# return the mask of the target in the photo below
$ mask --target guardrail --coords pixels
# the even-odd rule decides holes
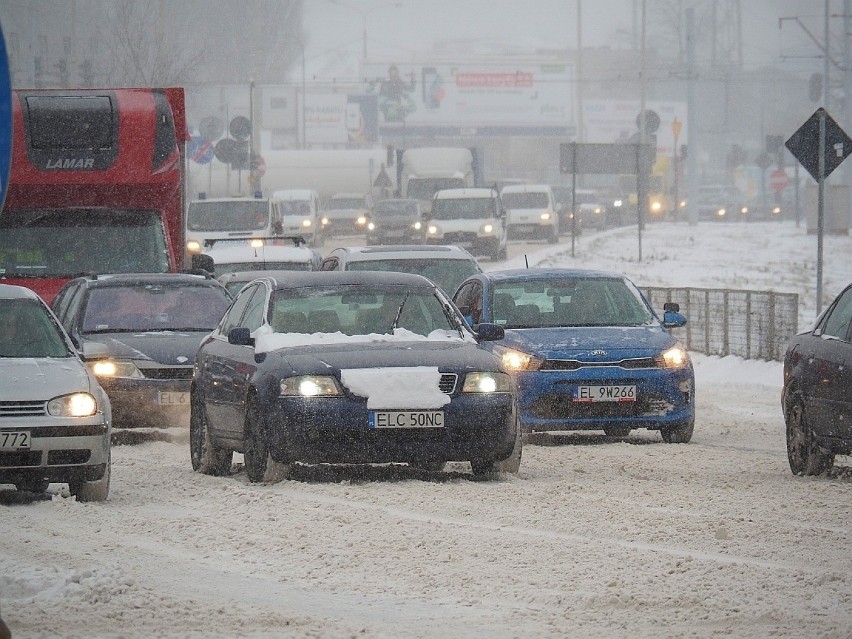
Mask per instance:
[[[671,331],[689,350],[719,356],[736,355],[746,359],[783,360],[788,340],[798,331],[798,294],[762,291],[719,289],[645,287],[639,287],[654,308],[660,313],[666,301],[679,303],[681,312],[689,319],[686,326]]]

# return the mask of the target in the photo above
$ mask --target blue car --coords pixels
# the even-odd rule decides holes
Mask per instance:
[[[243,288],[215,331],[206,337],[198,350],[191,388],[190,449],[192,466],[198,473],[228,475],[234,450],[243,453],[248,477],[251,482],[269,482],[289,478],[296,463],[349,464],[403,462],[436,472],[448,461],[469,461],[474,475],[518,471],[522,447],[513,380],[498,358],[479,347],[479,342],[503,337],[503,328],[483,323],[475,334],[437,285],[420,275],[391,272],[294,272],[285,279],[268,276],[251,282]]]
[[[482,347],[497,354],[516,379],[523,431],[603,430],[608,436],[624,437],[634,428],[658,429],[666,443],[687,443],[692,437],[695,417],[694,372],[687,352],[669,330],[687,323],[676,304],[667,303],[662,321],[632,282],[620,274],[583,270],[553,269],[491,271],[467,278],[459,287],[453,300],[474,329],[481,321],[504,327],[504,339],[482,343]]]

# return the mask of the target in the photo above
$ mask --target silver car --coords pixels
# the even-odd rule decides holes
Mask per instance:
[[[108,398],[52,312],[36,293],[26,288],[0,284],[0,483],[14,484],[19,491],[44,492],[51,482],[68,484],[70,492],[80,501],[104,501],[109,493],[111,458],[111,406]],[[100,354],[97,346],[86,348],[86,356],[96,357]]]

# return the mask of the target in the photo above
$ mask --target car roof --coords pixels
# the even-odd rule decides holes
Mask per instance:
[[[345,252],[349,261],[378,259],[424,258],[461,259],[476,261],[473,255],[463,248],[453,245],[384,245],[378,246],[346,247],[334,250],[337,252]]]
[[[292,246],[266,245],[259,247],[253,247],[247,243],[236,245],[222,245],[218,243],[205,249],[204,253],[212,257],[217,265],[238,262],[266,262],[271,260],[297,262],[311,262],[313,258],[313,250],[303,246],[298,247]]]
[[[352,198],[357,199],[366,199],[367,195],[366,193],[352,192],[341,192],[333,194],[330,199],[342,198],[346,198],[348,199]]]
[[[285,189],[283,190],[277,190],[272,193],[272,198],[282,200],[299,200],[308,199],[317,193],[313,190],[309,189]]]
[[[72,280],[71,282],[83,280],[87,282],[87,288],[97,288],[115,286],[142,285],[151,285],[162,284],[166,285],[183,284],[189,286],[205,286],[219,288],[223,285],[210,276],[187,273],[124,273],[122,274],[109,274],[86,276]]]
[[[529,269],[515,269],[490,271],[474,277],[484,277],[495,283],[530,280],[553,280],[570,278],[575,279],[628,279],[622,273],[583,269],[549,268],[531,268]]]
[[[551,190],[550,186],[546,184],[528,184],[515,184],[507,185],[501,190],[501,194],[511,193],[540,192],[546,192]]]
[[[491,187],[471,187],[465,188],[444,189],[440,190],[435,193],[435,199],[475,198],[494,198],[498,197],[498,193],[496,189]]]
[[[246,282],[265,277],[283,278],[288,277],[293,273],[298,271],[274,269],[268,270],[257,270],[235,271],[224,273],[216,278],[223,284],[238,282]]]
[[[233,203],[256,202],[268,202],[270,198],[260,198],[244,196],[230,196],[228,197],[209,197],[192,199],[189,204],[194,204],[208,202],[218,202]]]
[[[25,287],[14,285],[4,284],[0,284],[0,299],[40,299],[37,293],[30,289]]]
[[[268,278],[273,282],[273,288],[278,289],[299,288],[315,286],[356,285],[359,284],[390,285],[412,286],[434,288],[439,288],[432,281],[420,275],[390,271],[293,271],[287,273],[286,278],[280,279],[273,276]]]

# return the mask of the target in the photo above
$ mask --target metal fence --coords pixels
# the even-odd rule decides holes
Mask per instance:
[[[664,303],[668,301],[679,303],[681,312],[689,319],[686,325],[671,332],[690,350],[712,355],[735,355],[743,358],[782,361],[788,341],[798,330],[798,294],[743,290],[686,288],[640,287],[652,306],[661,314]]]

